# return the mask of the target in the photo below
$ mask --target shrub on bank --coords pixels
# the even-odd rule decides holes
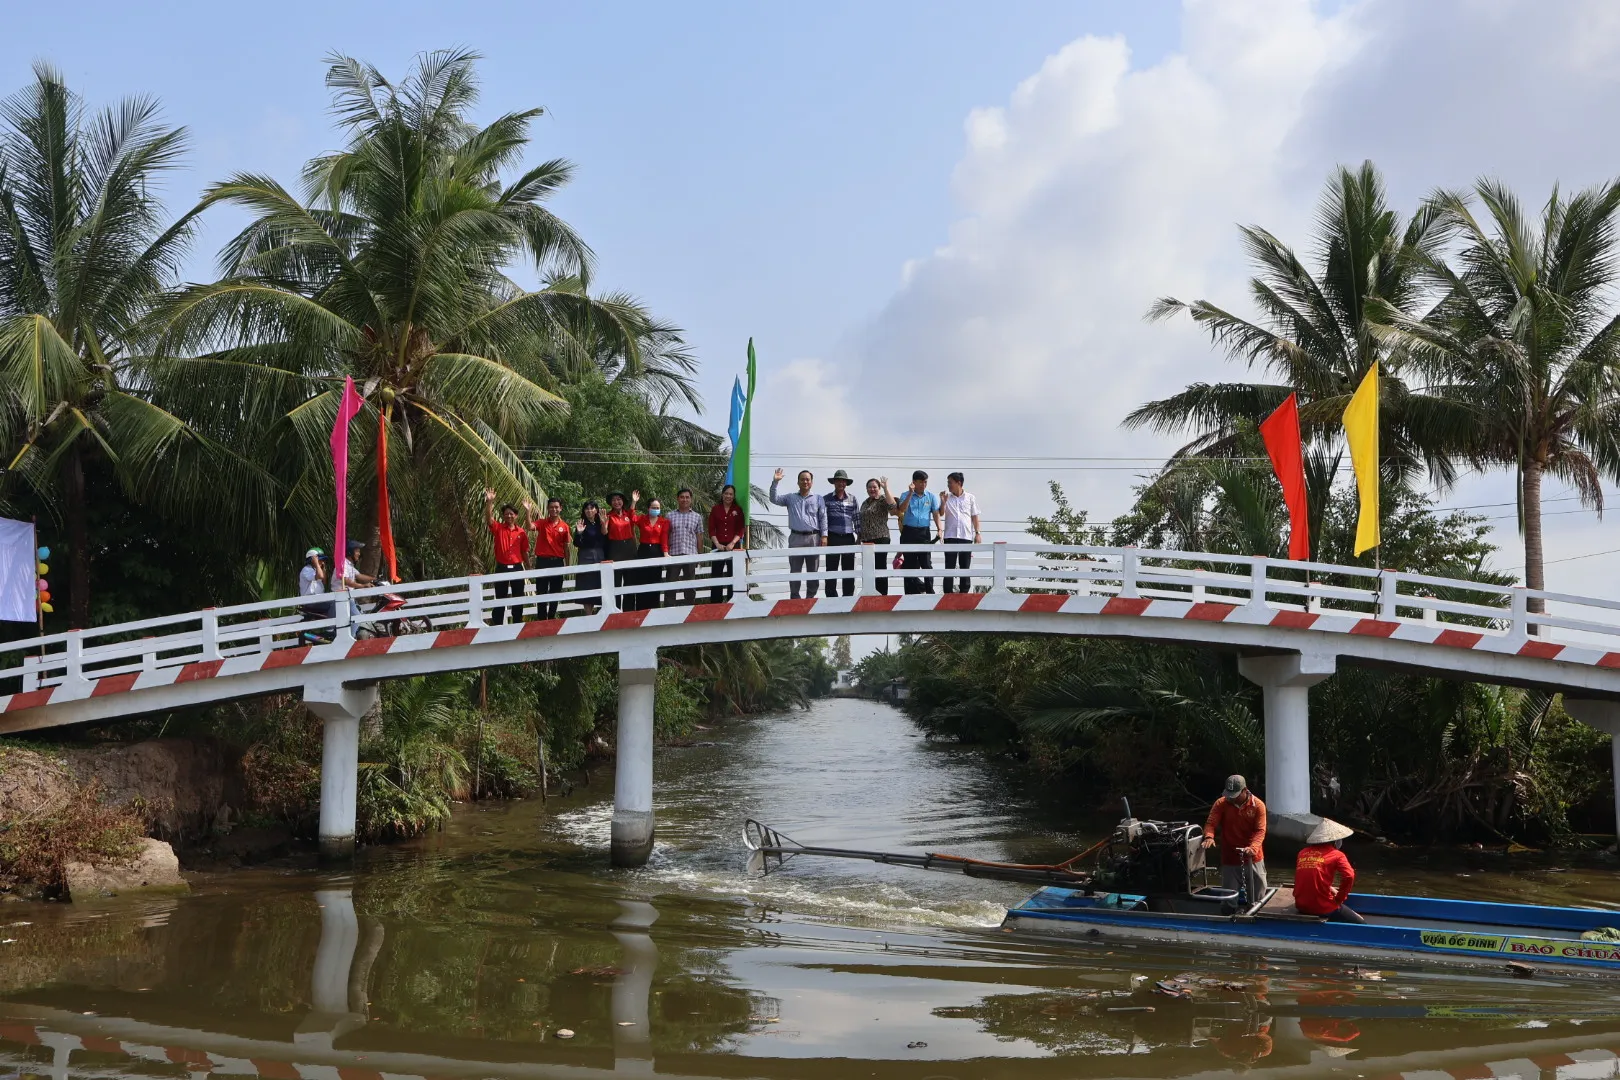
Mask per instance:
[[[0,746],[0,890],[9,891],[31,885],[50,895],[60,895],[65,889],[67,864],[77,862],[102,867],[129,861],[138,851],[137,841],[144,833],[143,822],[136,808],[110,805],[99,798],[99,784],[80,782],[64,764],[43,753],[14,746]]]
[[[526,797],[538,791],[543,771],[553,784],[594,755],[612,754],[619,682],[613,657],[586,658],[412,678],[381,684],[378,708],[362,722],[356,824],[361,843],[411,838],[444,825],[455,802],[472,798]],[[296,695],[284,694],[70,732],[69,739],[102,743],[136,743],[157,737],[212,741],[231,770],[240,762],[241,790],[232,788],[230,814],[223,815],[213,828],[242,824],[312,839],[318,820],[323,728]],[[28,767],[7,772],[0,757],[0,880],[59,885],[64,862],[115,859],[144,831],[141,809],[109,805],[96,786],[76,782],[69,771],[32,750],[3,751],[28,756]],[[773,642],[672,651],[658,672],[654,731],[659,742],[686,741],[707,718],[783,708],[826,690],[825,642]],[[26,814],[7,809],[8,774],[16,791],[54,776],[56,797],[44,810],[28,801]]]

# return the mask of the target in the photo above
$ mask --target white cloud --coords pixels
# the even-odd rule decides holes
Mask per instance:
[[[1398,205],[1408,208],[1432,186],[1461,186],[1484,172],[1503,176],[1539,202],[1554,180],[1581,187],[1618,171],[1604,133],[1620,99],[1620,16],[1608,0],[1546,4],[1533,0],[1362,0],[1328,11],[1308,0],[1187,0],[1179,51],[1148,67],[1133,67],[1127,40],[1083,36],[1050,57],[1001,104],[974,109],[964,121],[964,151],[952,181],[960,211],[940,249],[905,263],[896,293],[830,356],[766,383],[756,444],[774,450],[825,449],[886,456],[888,473],[964,466],[991,519],[1017,519],[1044,509],[1047,476],[1062,480],[1078,504],[1105,518],[1129,506],[1131,462],[1079,473],[1028,461],[992,471],[986,455],[1159,457],[1174,441],[1118,426],[1130,408],[1195,380],[1240,376],[1188,324],[1147,325],[1141,317],[1156,296],[1206,297],[1244,309],[1246,275],[1234,226],[1258,221],[1304,250],[1321,185],[1334,165],[1372,158],[1388,173]],[[1594,550],[1612,530],[1577,517],[1552,518],[1549,557]],[[1469,484],[1466,502],[1512,499],[1508,481]],[[1591,583],[1596,560],[1561,564]],[[1519,562],[1509,520],[1501,563]]]

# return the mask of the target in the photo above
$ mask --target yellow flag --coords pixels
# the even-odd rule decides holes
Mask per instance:
[[[1346,430],[1350,454],[1360,499],[1354,554],[1358,556],[1367,550],[1380,546],[1379,479],[1379,413],[1378,365],[1375,361],[1366,374],[1343,414],[1342,422]]]

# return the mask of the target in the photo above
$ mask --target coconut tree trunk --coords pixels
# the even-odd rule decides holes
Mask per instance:
[[[90,626],[90,560],[83,458],[76,440],[64,456],[61,468],[64,496],[64,517],[67,529],[68,549],[69,602],[68,609],[70,628],[81,629]]]
[[[1525,463],[1522,470],[1521,502],[1522,506],[1526,580],[1527,587],[1533,590],[1545,589],[1541,499],[1543,471],[1541,462],[1532,460]],[[1528,610],[1537,613],[1545,611],[1542,599],[1531,597],[1528,602]]]

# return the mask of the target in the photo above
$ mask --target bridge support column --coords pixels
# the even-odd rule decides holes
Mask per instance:
[[[654,825],[652,795],[654,710],[657,661],[655,648],[639,648],[619,653],[619,693],[616,744],[616,774],[614,809],[611,825],[611,863],[619,867],[638,867],[645,864],[653,847]]]
[[[1239,674],[1262,687],[1265,743],[1266,793],[1270,832],[1287,839],[1302,839],[1317,820],[1311,811],[1308,699],[1309,688],[1335,673],[1336,656],[1298,653],[1239,658]]]
[[[304,696],[306,707],[323,721],[323,747],[318,835],[321,854],[324,859],[342,860],[352,856],[355,844],[358,748],[361,719],[377,704],[378,693],[376,685],[354,689],[334,682],[305,685]]]
[[[1613,763],[1617,834],[1620,834],[1620,702],[1594,699],[1573,699],[1566,695],[1563,699],[1564,710],[1574,719],[1611,735],[1611,750]],[[1616,843],[1620,843],[1619,835]]]

